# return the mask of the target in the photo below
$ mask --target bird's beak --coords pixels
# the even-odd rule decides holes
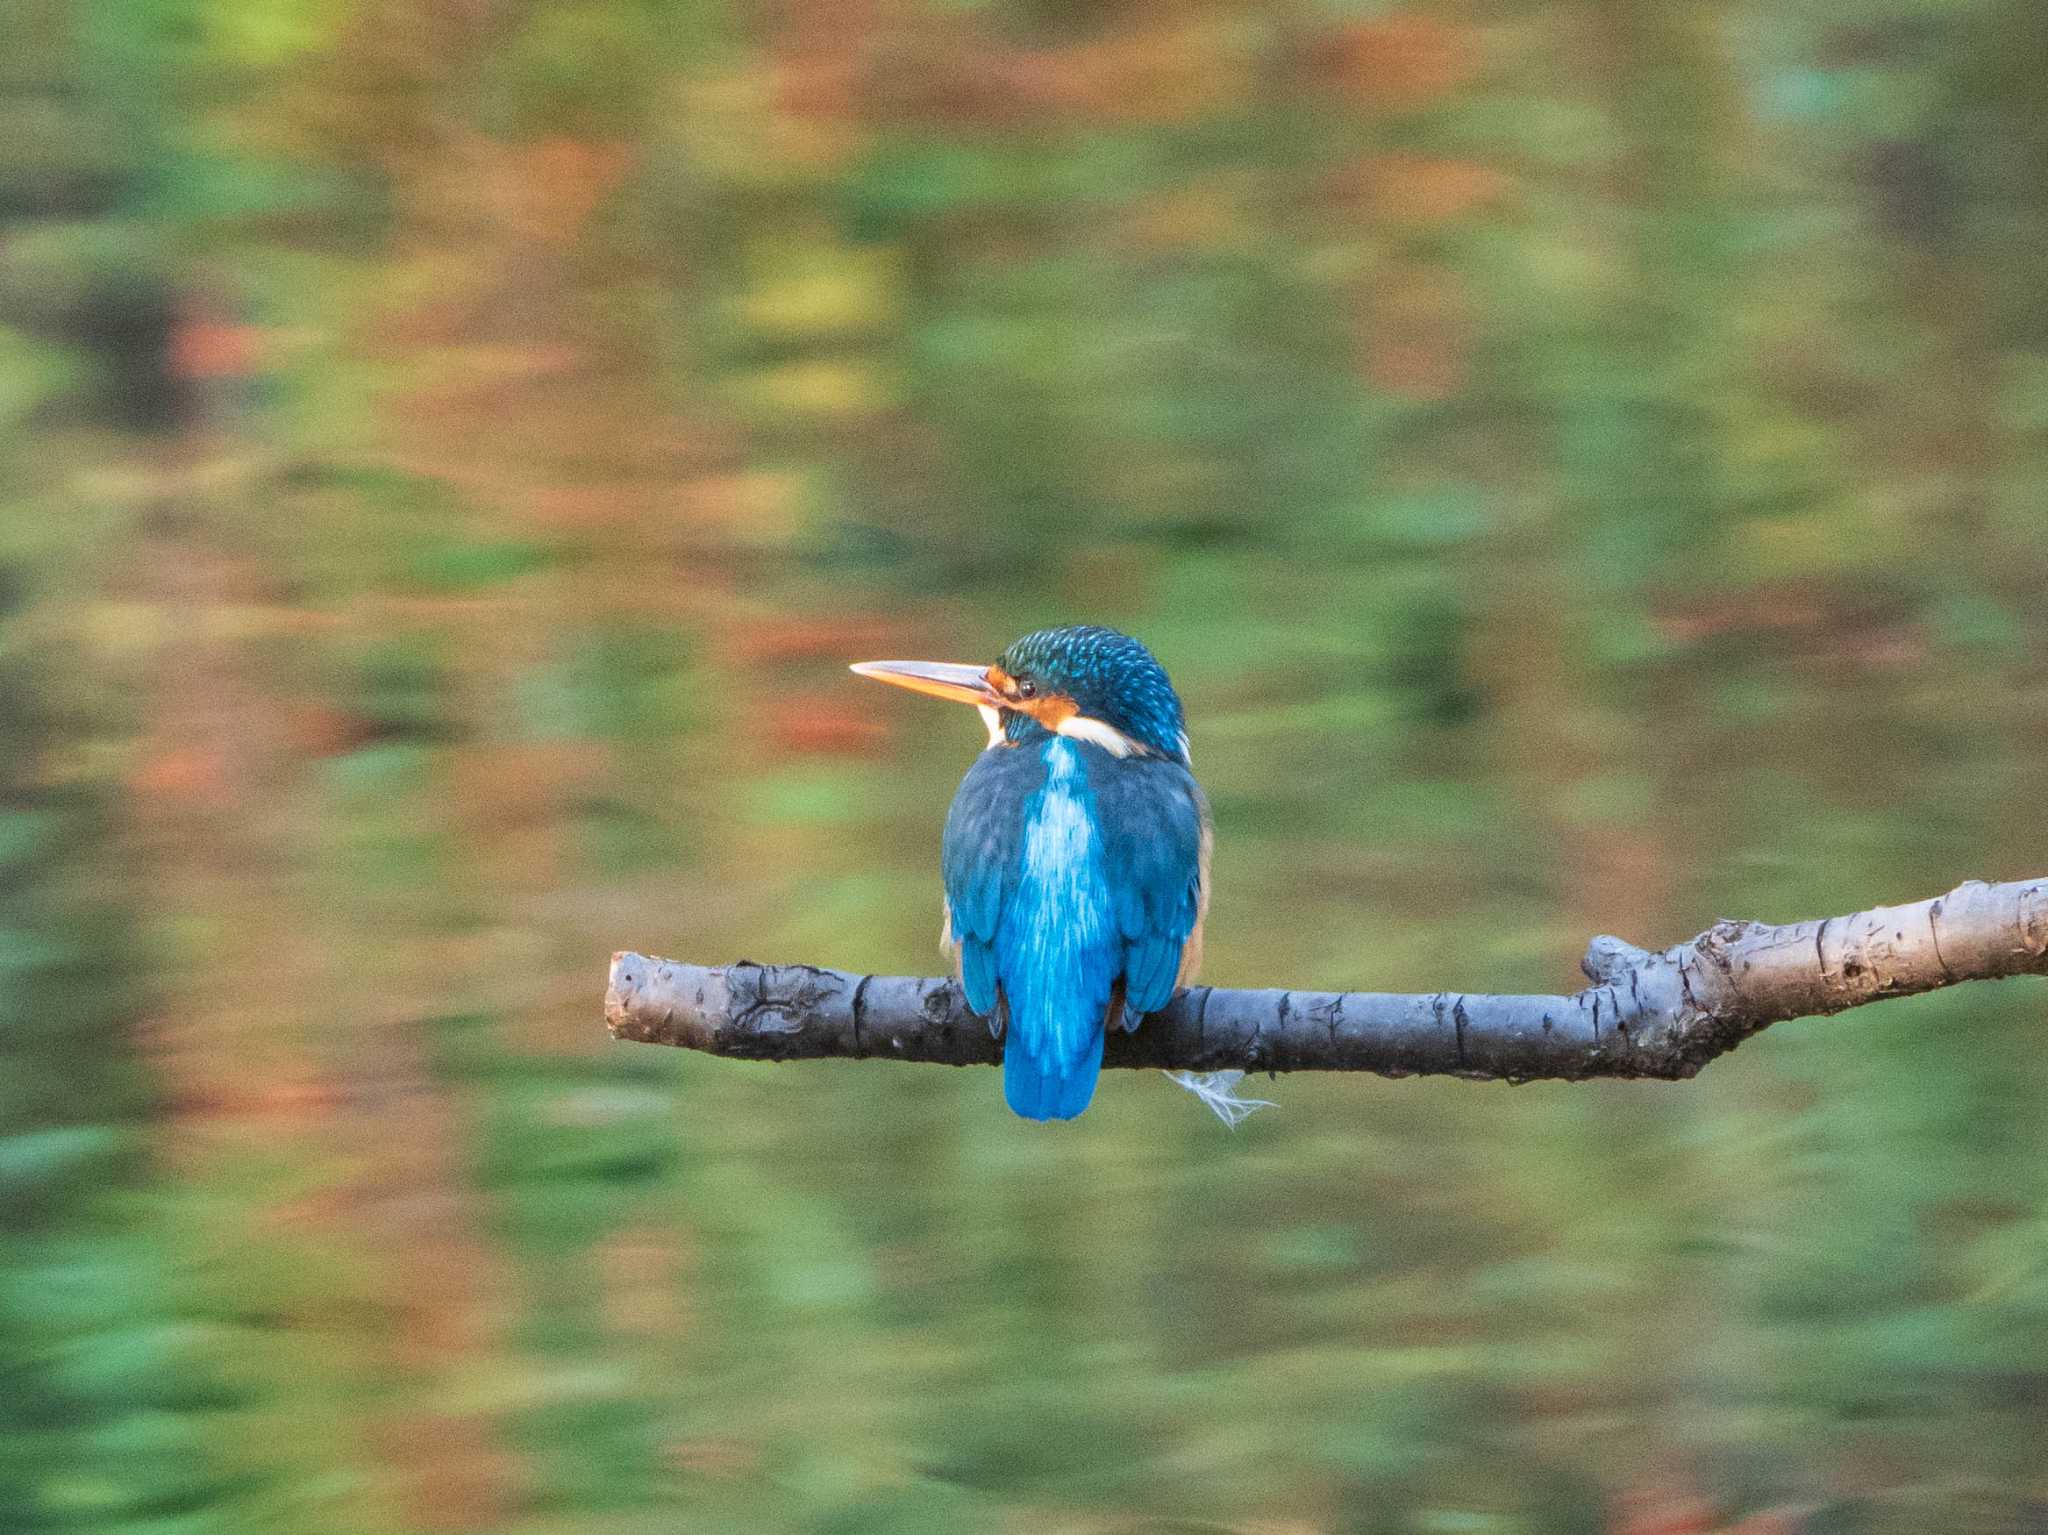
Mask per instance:
[[[852,664],[850,670],[859,675],[943,699],[989,708],[999,708],[1004,700],[988,683],[986,667],[971,664],[888,660]]]

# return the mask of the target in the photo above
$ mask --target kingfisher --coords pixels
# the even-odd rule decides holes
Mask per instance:
[[[860,675],[977,708],[987,729],[987,747],[969,768],[951,804],[943,833],[944,946],[951,952],[969,1005],[1003,1042],[1003,1080],[1008,1107],[1032,1121],[1073,1119],[1092,1101],[1109,1028],[1135,1029],[1143,1016],[1164,1007],[1199,964],[1211,841],[1207,801],[1193,776],[1182,706],[1162,665],[1140,641],[1108,628],[1073,626],[1040,630],[1014,642],[993,665],[912,661],[866,661],[850,668]]]

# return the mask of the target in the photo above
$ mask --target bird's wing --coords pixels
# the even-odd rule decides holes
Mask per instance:
[[[1104,840],[1104,862],[1116,895],[1118,924],[1125,946],[1125,1026],[1134,1028],[1137,1017],[1166,1006],[1180,980],[1184,952],[1199,941],[1198,931],[1206,903],[1207,805],[1191,774],[1181,764],[1158,758],[1129,758],[1107,766],[1093,777]]]
[[[1021,870],[1024,806],[1043,784],[1045,769],[1041,754],[998,745],[985,751],[973,764],[957,791],[947,818],[943,842],[942,865],[950,938],[957,945],[962,984],[971,1009],[992,1019],[997,1013],[998,989],[995,941],[1005,906],[1014,896]]]

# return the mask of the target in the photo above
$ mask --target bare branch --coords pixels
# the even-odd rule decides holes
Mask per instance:
[[[1211,1070],[1364,1070],[1392,1076],[1427,1073],[1506,1079],[1625,1077],[1683,1079],[1771,1023],[1928,991],[1962,981],[2048,973],[2048,878],[1996,884],[1971,881],[1934,900],[1781,926],[1723,920],[1691,941],[1654,953],[1603,935],[1592,940],[1582,966],[1593,984],[1572,995],[1392,994],[1189,988],[1132,1034],[1110,1033],[1106,1066]],[[613,955],[605,1006],[611,1032],[619,1039],[682,1046],[740,1059],[885,1058],[959,1065],[993,1064],[1001,1049],[949,979],[857,975],[805,965],[704,967],[622,952]]]

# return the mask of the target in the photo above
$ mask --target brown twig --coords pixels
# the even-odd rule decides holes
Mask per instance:
[[[1593,939],[1581,964],[1592,984],[1572,995],[1393,994],[1189,988],[1132,1033],[1111,1032],[1105,1066],[1206,1070],[1364,1070],[1394,1076],[1433,1072],[1483,1079],[1684,1078],[1772,1023],[1928,991],[1963,981],[2048,973],[2048,879],[1991,884],[1973,880],[1934,900],[1779,926],[1723,920],[1690,941],[1656,953],[1604,936]],[[1002,1050],[950,979],[857,975],[805,965],[705,967],[622,952],[613,955],[605,1006],[611,1033],[622,1040],[681,1046],[741,1059],[882,1058],[960,1065],[993,1064]]]

